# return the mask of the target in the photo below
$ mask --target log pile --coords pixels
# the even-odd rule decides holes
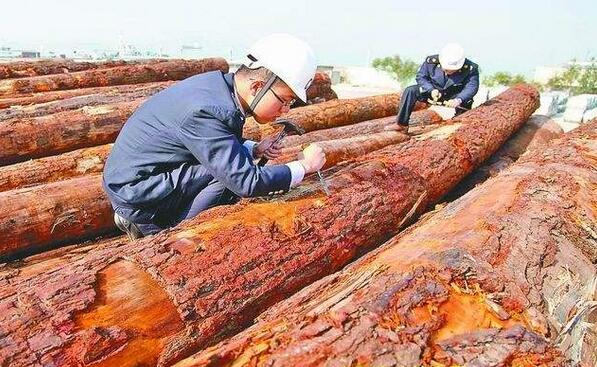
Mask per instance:
[[[569,365],[594,366],[597,362],[595,323],[597,315],[597,251],[595,232],[597,224],[597,160],[597,119],[553,143],[548,148],[531,152],[506,171],[421,221],[406,233],[391,239],[378,250],[342,271],[323,279],[270,309],[256,325],[235,337],[181,362],[176,366],[342,366],[346,365],[419,366],[558,366]]]
[[[451,121],[440,128],[403,143],[389,146],[363,156],[327,178],[332,192],[330,197],[313,188],[285,201],[248,202],[210,210],[172,230],[131,243],[118,239],[29,263],[25,261],[0,271],[0,332],[3,336],[0,363],[18,366],[34,364],[77,365],[168,365],[241,329],[262,311],[308,284],[343,267],[360,254],[381,244],[430,205],[438,200],[493,152],[525,122],[538,105],[538,94],[532,87],[522,85],[508,90],[488,103]]]

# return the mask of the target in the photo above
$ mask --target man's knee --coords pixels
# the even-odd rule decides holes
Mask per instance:
[[[404,94],[406,96],[418,97],[420,94],[420,87],[417,85],[412,85],[404,89],[403,95]]]

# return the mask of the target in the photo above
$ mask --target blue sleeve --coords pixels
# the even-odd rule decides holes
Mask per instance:
[[[182,142],[204,167],[220,182],[230,190],[241,197],[250,197],[263,196],[282,193],[289,191],[291,180],[291,171],[286,165],[276,165],[260,167],[254,164],[247,150],[224,122],[204,112],[194,112],[185,119],[180,128],[179,135]]]
[[[458,98],[463,101],[467,101],[472,100],[477,93],[479,88],[479,73],[476,67],[469,75],[461,92],[457,94],[454,98]]]
[[[435,89],[431,82],[431,77],[429,73],[429,69],[427,65],[427,63],[423,63],[420,67],[417,73],[416,77],[416,81],[418,85],[422,88],[422,93],[427,93]]]

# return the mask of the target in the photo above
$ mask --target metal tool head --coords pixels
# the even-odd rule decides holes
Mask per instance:
[[[278,119],[273,123],[279,125],[283,126],[283,131],[288,135],[294,134],[299,135],[303,135],[306,131],[301,127],[297,125],[292,121],[290,119],[286,119],[282,118],[284,119]]]

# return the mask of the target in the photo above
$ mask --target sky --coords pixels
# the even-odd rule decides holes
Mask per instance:
[[[204,56],[222,56],[239,60],[251,43],[260,37],[275,32],[287,32],[304,39],[314,48],[320,64],[366,66],[374,58],[394,55],[420,62],[428,55],[437,53],[446,42],[457,42],[462,44],[468,57],[479,64],[482,72],[507,71],[531,76],[536,65],[556,65],[570,60],[597,57],[597,0],[533,0],[471,1],[427,0],[423,1],[373,0],[317,1],[313,0],[275,1],[159,0],[23,0],[15,1],[3,0],[0,15],[0,46],[24,47],[65,50],[71,49],[116,48],[121,41],[143,48],[174,52],[184,44],[201,45]]]

